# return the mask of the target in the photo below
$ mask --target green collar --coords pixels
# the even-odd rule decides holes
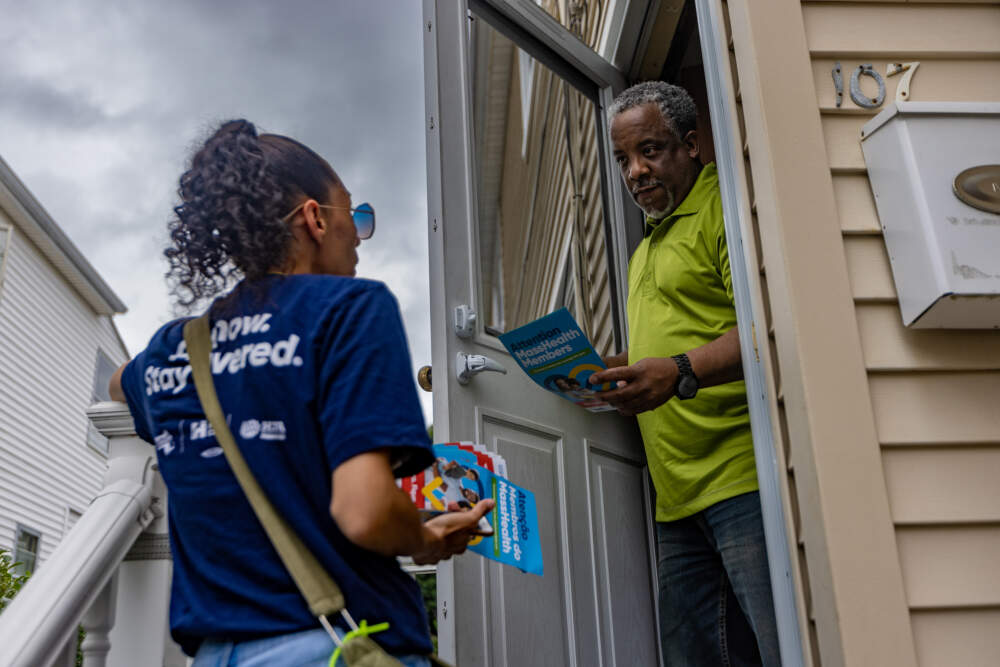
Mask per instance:
[[[659,219],[647,217],[643,235],[651,234],[652,230],[658,227],[664,222],[670,222],[679,217],[697,213],[713,192],[718,189],[718,178],[716,166],[714,162],[704,165],[691,189],[681,203],[666,217]]]

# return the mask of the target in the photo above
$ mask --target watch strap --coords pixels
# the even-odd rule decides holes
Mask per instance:
[[[688,375],[697,378],[693,371],[690,361],[687,355],[682,353],[683,354],[674,355],[672,358],[676,363],[678,367],[680,375]]]
[[[675,394],[679,399],[684,400],[693,398],[697,393],[700,383],[692,367],[689,359],[687,355],[682,353],[672,357],[678,368],[678,376],[677,383],[675,387]]]

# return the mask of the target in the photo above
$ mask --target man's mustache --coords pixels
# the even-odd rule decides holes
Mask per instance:
[[[641,181],[638,183],[630,187],[630,191],[632,195],[637,194],[639,190],[653,186],[662,186],[663,184],[660,180],[656,179],[650,179],[645,181]]]

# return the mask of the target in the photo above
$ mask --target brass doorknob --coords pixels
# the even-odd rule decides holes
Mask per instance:
[[[417,378],[418,384],[423,391],[432,392],[432,369],[430,365],[425,365],[418,370]]]

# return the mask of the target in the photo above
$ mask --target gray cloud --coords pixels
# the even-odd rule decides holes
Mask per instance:
[[[32,118],[35,122],[58,126],[77,131],[84,131],[96,125],[107,123],[110,119],[104,110],[67,90],[61,90],[44,81],[25,77],[12,70],[0,69],[0,97],[3,101],[5,115],[19,117]]]
[[[385,281],[399,297],[416,367],[429,361],[421,10],[419,2],[302,0],[297,2],[176,0],[169,3],[139,3],[121,0],[98,3],[4,3],[0,42],[0,152],[131,309],[117,323],[131,352],[138,351],[171,313],[163,281],[162,252],[178,179],[189,153],[221,119],[247,117],[264,130],[290,135],[312,147],[331,161],[358,201],[369,200],[378,212],[378,234],[360,247],[359,275]],[[430,419],[429,394],[423,394],[426,417]]]

